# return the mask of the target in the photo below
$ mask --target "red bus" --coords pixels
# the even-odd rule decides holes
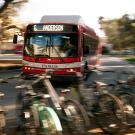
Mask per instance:
[[[99,39],[94,30],[85,25],[82,21],[81,17],[79,16],[43,16],[40,22],[40,23],[29,24],[26,29],[24,36],[23,60],[23,64],[22,71],[27,74],[36,74],[43,73],[47,71],[47,69],[55,69],[55,70],[52,74],[57,76],[66,75],[72,75],[76,72],[84,72],[84,70],[93,69],[98,63],[99,65]]]

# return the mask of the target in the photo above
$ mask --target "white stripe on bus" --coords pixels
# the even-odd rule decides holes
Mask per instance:
[[[75,68],[84,66],[84,61],[82,62],[75,62],[71,63],[59,64],[51,64],[39,63],[31,62],[24,60],[22,62],[24,66],[34,67],[39,68]]]

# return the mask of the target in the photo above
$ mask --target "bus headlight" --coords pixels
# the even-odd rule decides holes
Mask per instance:
[[[72,69],[68,69],[67,72],[75,72],[75,70],[71,68]]]

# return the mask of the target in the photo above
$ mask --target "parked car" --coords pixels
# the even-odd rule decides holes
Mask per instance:
[[[134,50],[128,49],[130,50],[123,50],[122,53],[124,55],[133,55],[134,54]]]

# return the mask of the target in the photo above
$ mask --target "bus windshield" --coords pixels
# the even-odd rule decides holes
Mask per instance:
[[[25,38],[24,49],[24,55],[30,56],[41,57],[76,57],[77,55],[78,44],[77,35],[76,33],[68,33],[64,34],[58,33],[60,34],[41,33],[35,33],[29,34],[31,33],[27,34],[26,34]]]

